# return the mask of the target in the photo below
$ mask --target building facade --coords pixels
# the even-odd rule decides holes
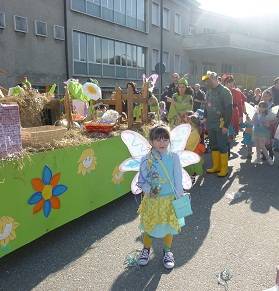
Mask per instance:
[[[63,81],[71,77],[79,79],[83,82],[90,78],[98,79],[104,91],[111,91],[116,84],[122,87],[126,86],[127,81],[134,80],[140,88],[142,81],[142,74],[150,74],[155,71],[155,66],[160,60],[160,0],[69,0],[33,1],[30,7],[30,1],[2,0],[0,8],[0,85],[7,88],[16,85],[24,75],[28,76],[34,86],[43,87],[55,82],[59,85],[59,92],[63,93]],[[166,69],[162,79],[165,86],[170,82],[170,73],[175,72],[183,74],[187,73],[191,83],[200,82],[202,74],[209,70],[213,70],[219,73],[233,73],[242,87],[250,87],[268,85],[279,72],[279,44],[276,30],[267,30],[237,20],[201,10],[196,0],[163,0],[163,59]]]

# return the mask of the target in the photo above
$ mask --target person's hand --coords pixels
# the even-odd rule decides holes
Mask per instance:
[[[228,130],[227,128],[223,127],[222,130],[222,134],[225,134],[223,135],[227,134]]]
[[[166,97],[167,102],[172,102],[173,99],[170,97]]]

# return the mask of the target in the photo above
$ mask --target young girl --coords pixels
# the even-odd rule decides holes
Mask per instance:
[[[182,170],[179,158],[177,154],[168,151],[168,147],[170,142],[170,134],[168,130],[165,126],[157,126],[152,128],[149,134],[149,139],[152,146],[151,152],[144,157],[141,162],[138,183],[144,193],[144,197],[140,205],[138,212],[140,215],[140,228],[144,231],[143,242],[144,246],[138,260],[138,264],[142,266],[147,265],[150,255],[150,249],[152,245],[152,238],[163,238],[164,246],[163,264],[165,268],[172,269],[175,263],[173,255],[171,251],[173,236],[179,233],[181,229],[185,224],[184,218],[177,220],[172,204],[175,197],[179,198],[183,195],[182,176]]]
[[[273,160],[269,155],[266,146],[270,143],[271,137],[271,131],[270,127],[275,118],[272,113],[268,111],[268,104],[264,101],[260,101],[257,112],[255,114],[252,121],[253,125],[253,133],[254,141],[256,146],[257,158],[254,162],[260,164],[262,163],[261,158],[261,152],[262,152],[266,159],[269,165],[273,165]]]
[[[249,114],[245,113],[246,117],[246,121],[242,123],[241,122],[241,127],[244,128],[243,139],[243,141],[242,141],[247,151],[247,155],[246,158],[250,160],[252,159],[252,144],[253,146],[252,138],[252,134],[253,126],[252,121],[248,115]]]

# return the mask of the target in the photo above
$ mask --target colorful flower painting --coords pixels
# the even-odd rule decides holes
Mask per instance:
[[[89,173],[96,168],[96,158],[93,149],[89,148],[85,150],[84,150],[81,155],[78,162],[78,174],[82,174],[83,176]]]
[[[15,240],[16,236],[16,232],[15,231],[16,229],[19,225],[19,223],[14,220],[14,218],[6,216],[2,216],[0,219],[0,245],[1,247],[5,247],[10,241]]]
[[[113,171],[112,176],[112,182],[115,184],[119,184],[124,180],[123,175],[124,177],[124,173],[120,171],[118,166],[116,166]]]
[[[59,196],[66,192],[68,188],[64,185],[58,184],[60,179],[61,174],[57,173],[53,175],[51,170],[46,164],[43,169],[42,175],[42,179],[40,178],[35,178],[31,181],[33,188],[36,192],[32,194],[28,201],[28,205],[33,205],[33,214],[40,212],[42,210],[45,217],[48,217],[50,214],[52,209],[60,209],[60,200]]]

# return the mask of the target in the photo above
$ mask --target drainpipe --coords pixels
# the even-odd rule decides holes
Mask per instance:
[[[65,55],[66,69],[66,73],[67,81],[70,77],[69,76],[69,62],[68,45],[68,28],[67,11],[67,0],[64,0],[64,23],[65,39]]]

